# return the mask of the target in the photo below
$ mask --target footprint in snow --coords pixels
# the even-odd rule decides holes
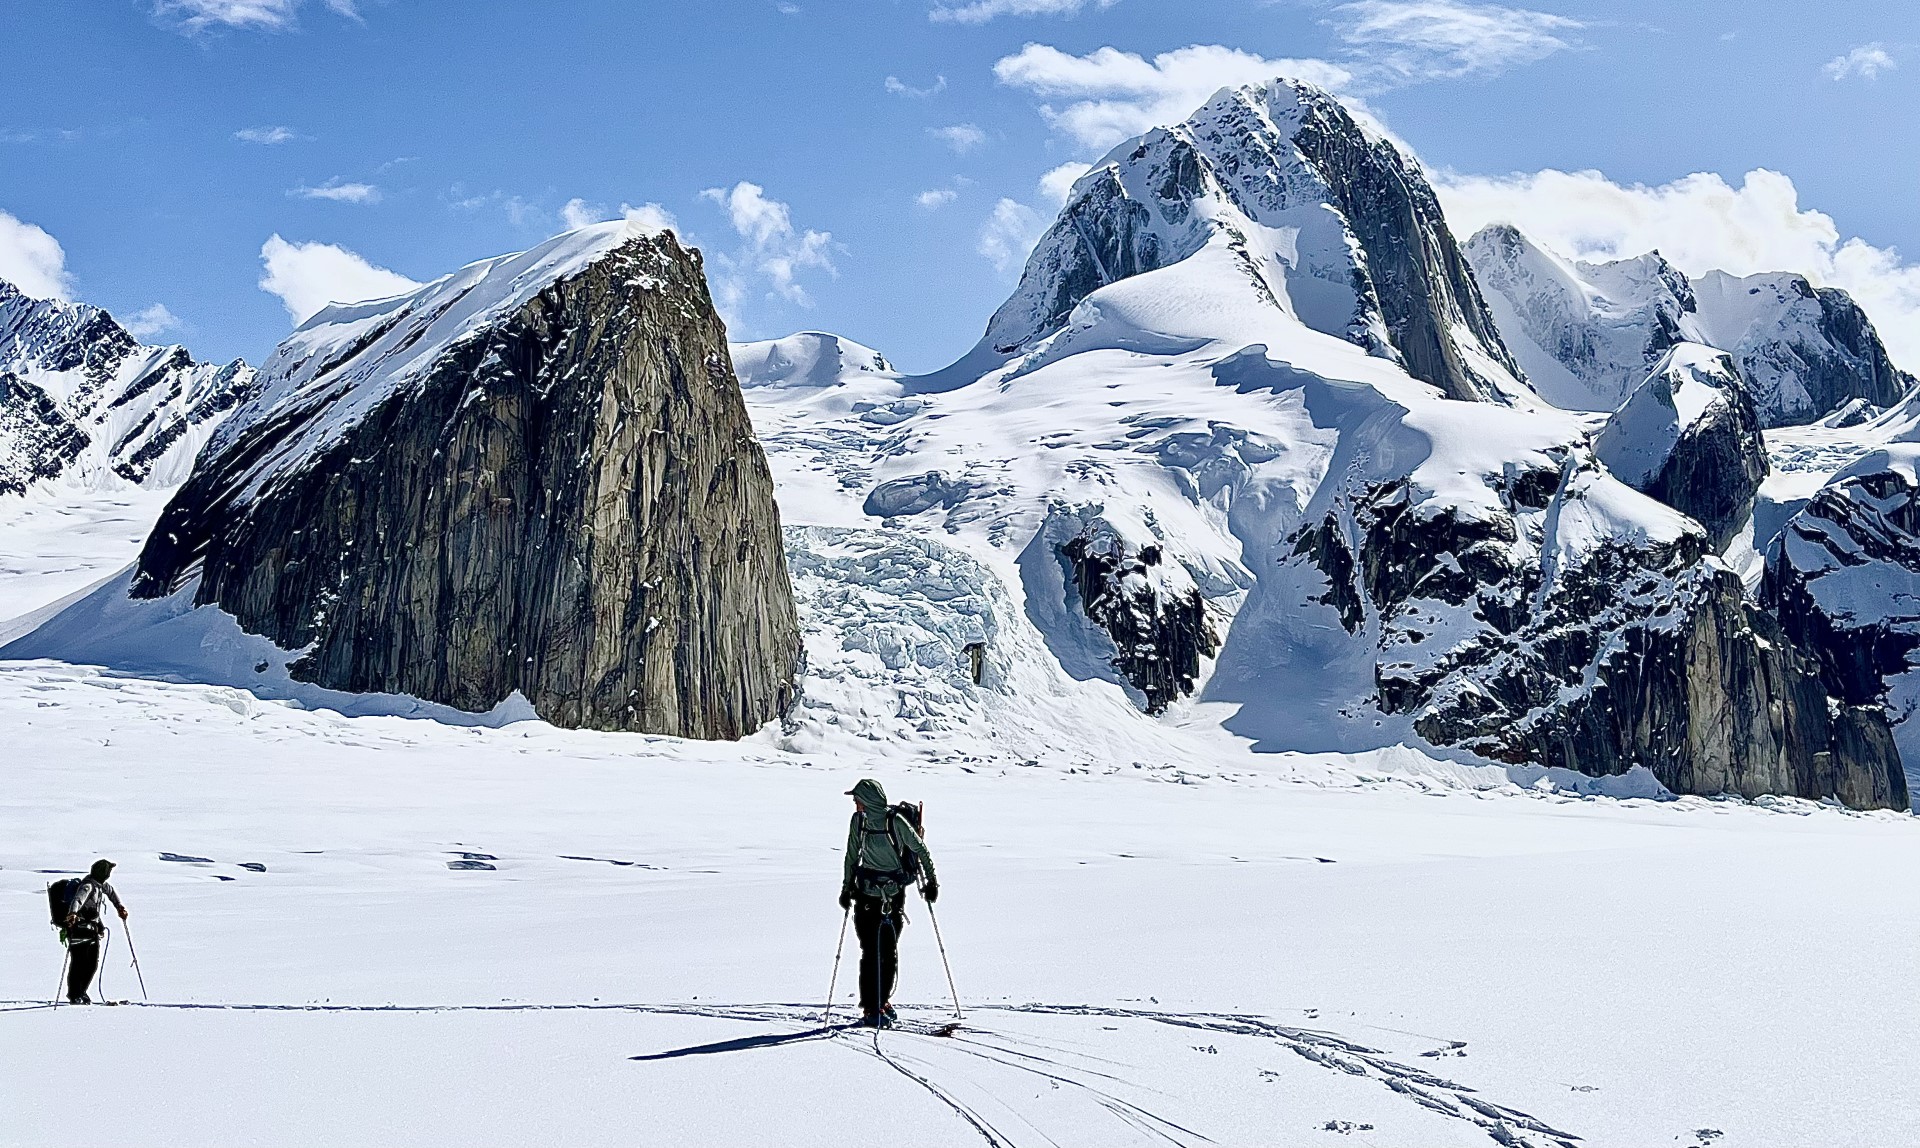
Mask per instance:
[[[165,862],[199,864],[212,864],[213,860],[208,858],[196,856],[178,854],[169,852],[162,852],[158,854],[158,859]]]

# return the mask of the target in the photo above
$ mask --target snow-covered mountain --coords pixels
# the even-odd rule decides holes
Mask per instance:
[[[1352,342],[1458,399],[1508,398],[1523,389],[1431,189],[1414,160],[1354,118],[1337,100],[1309,85],[1284,81],[1222,91],[1184,123],[1154,130],[1117,147],[1076,183],[1065,206],[1026,264],[1019,286],[989,322],[983,345],[1003,355],[1021,351],[1075,321],[1075,308],[1103,286],[1182,262],[1210,248],[1229,265],[1238,290],[1306,328]]]
[[[748,389],[789,521],[917,532],[969,551],[995,577],[1065,675],[1179,727],[1218,726],[1269,749],[1365,748],[1414,740],[1477,759],[1611,776],[1642,765],[1675,792],[1828,795],[1858,806],[1905,805],[1906,786],[1882,711],[1832,700],[1816,663],[1745,597],[1740,577],[1709,557],[1765,474],[1751,403],[1711,348],[1675,349],[1620,414],[1596,453],[1589,416],[1547,408],[1525,390],[1454,251],[1417,166],[1313,89],[1281,82],[1222,93],[1186,123],[1123,144],[1081,180],[975,352],[931,377],[823,371],[807,385]]]
[[[33,485],[63,479],[88,490],[119,482],[164,487],[183,482],[201,445],[255,384],[255,372],[240,360],[221,366],[195,362],[182,346],[144,346],[104,310],[84,304],[32,298],[0,280],[0,496],[22,493]]]
[[[1815,289],[1804,276],[1784,272],[1736,277],[1717,270],[1691,280],[1655,252],[1610,263],[1566,261],[1537,245],[1511,225],[1495,223],[1470,238],[1464,249],[1504,338],[1537,392],[1565,409],[1609,411],[1619,406],[1675,344],[1692,341],[1730,353],[1766,427],[1809,423],[1857,399],[1880,409],[1894,405],[1915,386],[1913,378],[1893,365],[1867,317],[1846,292],[1833,288]]]
[[[856,373],[890,376],[897,374],[881,353],[837,334],[803,331],[780,339],[730,344],[735,372],[743,388],[770,386],[819,386],[837,383]]]

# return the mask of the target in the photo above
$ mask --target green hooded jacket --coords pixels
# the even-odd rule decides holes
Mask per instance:
[[[843,876],[843,888],[870,895],[884,895],[889,884],[898,890],[900,882],[857,878],[856,871],[863,869],[885,873],[903,873],[905,867],[893,844],[894,839],[918,860],[924,879],[931,884],[936,881],[933,862],[925,843],[909,822],[891,814],[885,792],[877,780],[863,779],[852,790],[861,808],[851,817]],[[888,833],[890,819],[893,833]]]

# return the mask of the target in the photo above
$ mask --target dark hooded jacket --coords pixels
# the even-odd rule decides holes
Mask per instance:
[[[917,859],[923,878],[931,884],[936,880],[933,862],[923,840],[906,819],[891,814],[884,790],[878,782],[866,778],[856,785],[852,791],[861,808],[851,817],[842,888],[865,895],[882,896],[898,891],[905,883],[905,864],[894,843]],[[890,881],[879,874],[896,874]]]

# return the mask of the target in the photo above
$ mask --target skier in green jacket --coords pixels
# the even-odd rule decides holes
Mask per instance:
[[[891,809],[881,784],[865,778],[847,793],[853,797],[857,808],[851,820],[839,903],[843,909],[850,909],[861,948],[860,990],[863,1024],[874,1027],[891,1027],[897,1019],[889,1000],[897,977],[899,932],[905,923],[905,891],[919,876],[922,882],[922,894],[929,905],[938,899],[938,883],[929,851],[908,817]]]

